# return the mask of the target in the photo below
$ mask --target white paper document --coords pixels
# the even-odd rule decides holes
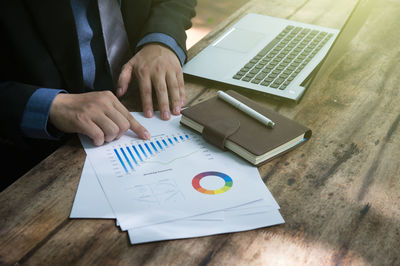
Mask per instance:
[[[279,212],[279,206],[260,178],[257,168],[228,152],[222,151],[208,144],[198,135],[179,125],[180,117],[174,117],[167,122],[157,118],[147,119],[140,113],[133,113],[134,117],[151,132],[152,138],[146,141],[137,138],[133,132],[129,131],[119,139],[99,147],[94,146],[86,136],[79,136],[88,156],[86,160],[70,217],[75,218],[94,218],[115,219],[121,230],[127,230],[132,244],[163,240],[193,237],[248,230],[283,223],[284,221]]]
[[[119,139],[99,147],[94,146],[88,138],[81,137],[82,143],[108,200],[120,224],[122,230],[175,220],[242,205],[251,202],[259,200],[266,196],[265,184],[260,180],[257,169],[234,155],[220,150],[204,142],[201,137],[179,126],[179,117],[174,117],[168,121],[164,121],[158,118],[146,119],[141,114],[135,113],[135,118],[152,133],[153,138],[149,141],[140,140],[130,131]],[[152,208],[152,212],[147,211]]]

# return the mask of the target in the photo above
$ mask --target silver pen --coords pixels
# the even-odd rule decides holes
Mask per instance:
[[[218,91],[217,94],[219,98],[230,104],[236,108],[242,111],[250,116],[263,124],[272,128],[275,124],[273,121],[261,114],[256,111],[248,106],[222,91]]]

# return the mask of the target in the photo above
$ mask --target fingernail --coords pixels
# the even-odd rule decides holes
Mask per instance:
[[[180,107],[178,106],[177,105],[174,109],[174,114],[177,115],[180,113]]]
[[[147,140],[151,139],[149,138],[151,137],[149,132],[147,131],[145,131],[144,134],[144,138]]]
[[[152,110],[147,110],[146,112],[145,110],[145,115],[147,118],[151,118],[153,115],[153,114]]]
[[[168,111],[164,111],[163,114],[163,119],[168,120],[170,117],[170,113]]]
[[[120,96],[122,95],[122,88],[117,88],[117,95]]]
[[[185,105],[184,100],[181,100],[181,107],[183,107]]]

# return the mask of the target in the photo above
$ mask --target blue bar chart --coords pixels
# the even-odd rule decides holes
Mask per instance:
[[[168,150],[170,148],[190,140],[191,138],[189,134],[183,133],[177,133],[179,134],[157,136],[147,141],[134,141],[131,143],[114,147],[110,154],[110,158],[113,163],[116,172],[119,168],[121,174],[129,174],[133,172],[139,168],[145,161],[150,159],[163,152]]]

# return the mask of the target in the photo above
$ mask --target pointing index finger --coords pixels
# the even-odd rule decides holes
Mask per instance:
[[[147,140],[151,138],[150,134],[147,129],[143,127],[140,123],[136,121],[132,115],[122,104],[122,103],[117,100],[114,103],[115,108],[128,120],[130,125],[130,129],[134,132],[141,138]]]
[[[143,127],[140,123],[136,121],[130,113],[129,112],[127,118],[130,124],[130,129],[134,132],[141,138],[147,140],[151,138],[150,134],[147,130],[147,129]]]

